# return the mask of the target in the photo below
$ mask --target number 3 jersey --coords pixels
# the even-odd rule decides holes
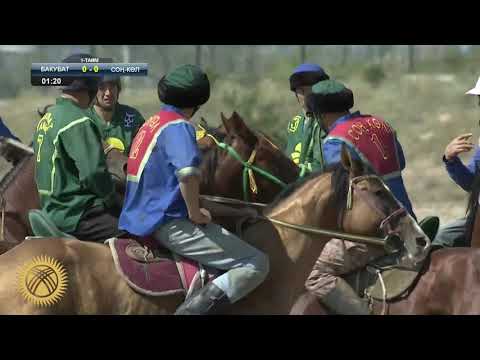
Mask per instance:
[[[379,117],[368,115],[362,115],[358,112],[356,112],[337,119],[331,126],[323,144],[324,157],[327,164],[331,164],[340,162],[342,144],[347,145],[359,159],[382,178],[395,196],[409,212],[414,218],[415,216],[400,172],[405,168],[405,160],[402,148],[396,136],[395,132],[388,123]]]

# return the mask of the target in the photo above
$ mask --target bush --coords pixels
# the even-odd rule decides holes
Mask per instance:
[[[366,81],[373,87],[378,87],[383,81],[386,77],[386,75],[384,71],[382,66],[378,64],[375,64],[367,66],[363,73],[363,76]]]

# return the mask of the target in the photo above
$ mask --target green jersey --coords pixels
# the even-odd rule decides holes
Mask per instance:
[[[56,105],[52,106],[39,122],[34,135],[34,148],[36,159],[36,169],[35,176],[42,209],[47,213],[52,221],[63,231],[69,233],[75,231],[82,214],[87,208],[98,205],[111,206],[114,200],[114,186],[107,168],[102,144],[100,131],[93,120],[88,116],[87,112],[79,107],[71,100],[61,97],[56,100]]]
[[[95,121],[101,132],[103,141],[108,144],[124,152],[128,155],[130,150],[131,145],[136,134],[145,121],[140,112],[133,108],[122,104],[117,104],[110,122],[104,121],[96,111],[94,107],[89,108],[87,112],[91,118]]]
[[[286,154],[288,156],[298,165],[302,168],[303,172],[309,172],[323,169],[324,165],[323,153],[322,152],[322,142],[326,135],[319,125],[318,122],[303,115],[297,115],[289,122],[288,127]]]

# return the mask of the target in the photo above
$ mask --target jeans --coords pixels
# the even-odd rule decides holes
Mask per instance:
[[[252,291],[264,281],[269,271],[269,261],[266,255],[217,224],[197,225],[186,219],[175,219],[164,224],[153,233],[154,238],[171,251],[182,256],[189,258],[206,266],[227,271],[212,282],[225,292],[231,303],[238,301]]]

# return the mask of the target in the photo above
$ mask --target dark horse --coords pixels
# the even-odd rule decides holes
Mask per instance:
[[[0,190],[6,203],[5,214],[5,242],[0,242],[0,254],[23,240],[25,236],[32,235],[28,219],[28,210],[40,208],[39,198],[34,178],[35,160],[34,155],[25,159],[8,173],[0,183]],[[228,119],[222,115],[223,128],[214,133],[221,140],[236,150],[240,157],[246,161],[255,150],[256,154],[254,165],[266,170],[287,184],[295,181],[298,176],[298,167],[265,137],[250,130],[239,115],[235,113]],[[242,177],[243,165],[217,146],[215,142],[205,141],[200,145],[203,152],[201,193],[241,199],[242,195]],[[118,187],[122,192],[125,179],[125,168],[127,157],[119,151],[113,150],[107,153],[107,165]],[[251,199],[258,202],[269,203],[282,188],[257,174],[255,178],[258,189],[257,194],[252,194]]]

